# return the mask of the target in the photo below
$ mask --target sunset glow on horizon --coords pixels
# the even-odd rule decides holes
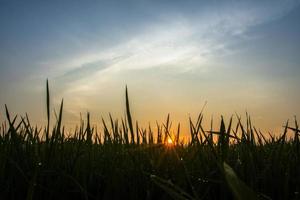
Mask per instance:
[[[31,2],[11,1],[1,1],[0,6],[0,107],[0,123],[5,119],[5,103],[12,113],[23,115],[27,112],[33,121],[38,124],[46,124],[46,80],[49,79],[50,86],[52,122],[55,118],[53,109],[58,110],[62,97],[64,101],[64,124],[69,128],[74,128],[79,123],[80,115],[90,112],[93,125],[101,124],[101,116],[108,120],[108,113],[119,119],[125,116],[125,85],[129,88],[130,104],[134,123],[136,119],[144,127],[155,126],[156,120],[163,123],[170,112],[174,133],[179,122],[183,131],[188,132],[188,118],[196,119],[206,101],[204,110],[205,124],[209,128],[212,117],[217,124],[222,114],[227,121],[232,116],[250,114],[255,126],[270,132],[281,130],[286,120],[300,115],[300,96],[298,89],[300,82],[300,36],[300,0],[271,1],[141,1],[78,1],[60,1],[53,3],[42,1]]]

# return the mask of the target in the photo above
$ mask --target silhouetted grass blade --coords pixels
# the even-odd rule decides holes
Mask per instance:
[[[134,134],[132,120],[130,110],[129,99],[128,94],[128,90],[126,85],[125,95],[126,101],[126,110],[127,120],[131,135],[131,140],[133,144],[134,141]]]
[[[193,200],[194,198],[188,194],[183,190],[179,187],[175,185],[171,182],[163,179],[155,175],[150,175],[151,180],[158,186],[164,190],[167,193],[174,199],[183,200]]]
[[[234,171],[228,164],[224,162],[223,165],[225,178],[227,183],[235,198],[239,200],[253,200],[258,199],[258,197],[255,193],[255,192],[250,189],[244,182],[240,180]]]
[[[47,106],[46,104],[47,108],[47,125],[46,136],[46,140],[47,142],[49,138],[49,134],[50,118],[50,94],[48,80],[47,78],[46,87],[46,100]]]

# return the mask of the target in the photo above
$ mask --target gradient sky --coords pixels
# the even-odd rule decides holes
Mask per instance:
[[[1,112],[0,121],[4,121],[4,104],[7,104],[11,112],[23,115],[26,111],[35,123],[42,124],[46,121],[45,94],[45,82],[48,77],[51,89],[51,108],[58,108],[62,97],[65,101],[64,123],[71,125],[78,123],[80,113],[92,112],[93,123],[99,123],[102,115],[106,118],[110,111],[116,118],[124,114],[124,90],[126,83],[129,88],[133,117],[145,124],[164,120],[169,112],[174,122],[187,122],[188,116],[196,117],[207,100],[207,105],[204,112],[208,123],[212,115],[217,121],[222,113],[227,118],[236,113],[244,115],[246,111],[250,113],[255,124],[263,130],[278,130],[287,119],[293,119],[294,114],[300,116],[300,65],[300,0],[268,1],[179,1],[175,0],[169,1],[125,0],[117,1],[23,1],[1,0],[0,5],[0,97]]]

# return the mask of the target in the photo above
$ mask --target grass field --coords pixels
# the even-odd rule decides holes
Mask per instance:
[[[62,101],[55,126],[50,128],[50,105],[49,88],[47,82],[47,109],[48,125],[42,129],[32,125],[28,117],[12,117],[6,107],[7,120],[2,125],[0,131],[0,199],[151,199],[296,199],[300,199],[300,155],[299,130],[297,120],[291,123],[286,123],[282,133],[277,137],[262,133],[253,127],[249,115],[244,121],[237,115],[234,120],[230,119],[226,125],[222,117],[219,130],[204,130],[202,125],[203,113],[195,120],[190,119],[190,141],[185,143],[181,142],[180,125],[171,133],[171,122],[169,115],[163,124],[158,124],[155,132],[152,127],[142,128],[132,119],[127,89],[126,90],[126,115],[123,120],[112,119],[108,122],[102,121],[103,128],[100,132],[90,125],[89,115],[73,133],[66,133],[62,124],[63,106]]]

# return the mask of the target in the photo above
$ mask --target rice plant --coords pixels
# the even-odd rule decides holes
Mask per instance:
[[[287,122],[279,136],[275,136],[264,134],[253,126],[250,116],[246,116],[245,123],[238,115],[230,119],[227,125],[222,116],[219,130],[206,130],[203,126],[204,115],[202,111],[196,120],[189,118],[190,134],[190,140],[186,142],[181,141],[180,124],[171,132],[172,121],[169,114],[166,121],[161,124],[157,123],[156,131],[151,127],[141,127],[138,122],[133,120],[127,86],[125,92],[125,105],[126,115],[120,120],[111,118],[108,122],[102,119],[102,131],[90,125],[90,116],[87,112],[86,121],[81,120],[78,128],[72,133],[66,132],[62,123],[63,113],[63,99],[60,106],[55,125],[50,129],[50,94],[48,80],[46,87],[46,99],[47,121],[46,127],[41,128],[31,124],[28,115],[22,116],[11,116],[5,104],[6,121],[1,124],[0,131],[0,199],[133,199],[299,199],[300,184],[299,155],[300,157],[299,136],[300,132],[296,118],[292,125]]]

